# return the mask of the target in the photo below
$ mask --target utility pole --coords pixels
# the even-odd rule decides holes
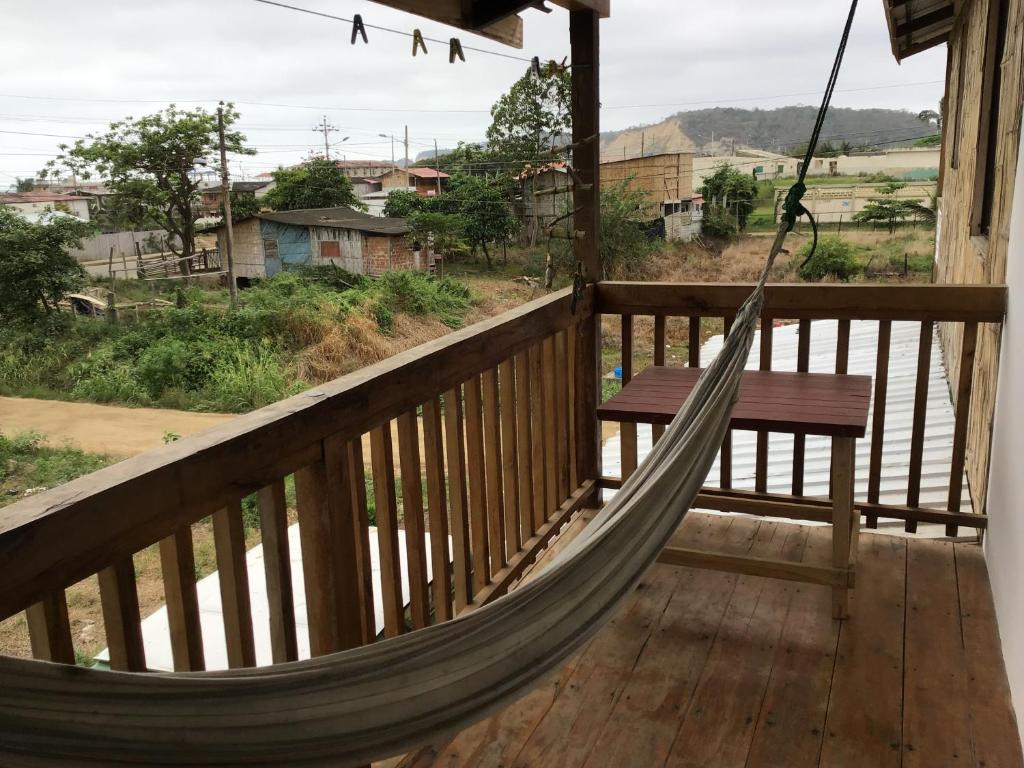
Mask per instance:
[[[435,158],[436,188],[437,194],[440,195],[441,193],[441,180],[439,166],[439,160],[437,140],[434,140]]]
[[[645,153],[645,132],[641,132],[641,148],[640,157],[643,158]]]
[[[321,124],[317,126],[314,126],[313,131],[322,133],[324,138],[325,159],[329,159],[329,133],[339,130],[334,126],[328,124],[326,115],[323,115]]]
[[[230,186],[225,139],[225,131],[223,111],[224,104],[222,100],[217,109],[219,142],[221,169],[221,180],[225,227],[225,237],[227,272],[230,301],[231,306],[235,307],[237,303],[237,286],[235,278],[233,260],[233,228],[230,193]]]
[[[408,127],[409,126],[405,125],[404,130],[404,149],[405,167],[408,168],[409,162],[409,146],[408,131]]]

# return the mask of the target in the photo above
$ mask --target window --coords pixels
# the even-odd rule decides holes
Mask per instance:
[[[274,239],[264,239],[263,244],[265,259],[271,260],[275,260],[279,258],[278,240]]]
[[[974,184],[974,194],[971,212],[971,234],[985,237],[989,236],[992,219],[995,182],[997,173],[996,160],[1000,106],[1001,74],[1001,64],[1004,52],[1008,19],[1007,0],[990,0],[984,59],[978,139]]]
[[[330,241],[321,241],[319,245],[320,249],[320,258],[325,259],[340,258],[340,242],[335,240]]]

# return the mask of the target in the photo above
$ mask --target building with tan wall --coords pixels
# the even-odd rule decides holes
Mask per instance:
[[[625,181],[629,190],[641,190],[652,209],[652,218],[688,210],[693,198],[693,152],[678,152],[601,162],[600,167],[600,183],[605,188]]]

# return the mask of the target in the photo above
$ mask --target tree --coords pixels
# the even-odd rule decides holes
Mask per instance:
[[[629,179],[615,184],[602,186],[600,194],[600,223],[599,254],[604,278],[639,279],[645,263],[657,244],[648,234],[648,224],[658,214],[647,201],[645,192],[628,189]]]
[[[942,126],[942,118],[941,113],[930,109],[926,109],[918,113],[917,118],[930,126],[933,122],[936,126],[936,133],[941,134]]]
[[[425,211],[412,213],[408,220],[411,231],[409,237],[414,246],[422,247],[429,242],[434,251],[448,258],[464,254],[467,250],[465,239],[465,222],[460,215]]]
[[[935,221],[934,199],[927,206],[914,199],[900,199],[895,194],[907,184],[898,182],[891,182],[877,188],[883,196],[870,198],[863,209],[854,215],[854,220],[868,222],[883,222],[891,234],[895,232],[896,226],[909,220]]]
[[[385,216],[405,218],[417,212],[425,211],[430,199],[405,189],[394,189],[387,197],[383,211]]]
[[[262,206],[261,202],[252,193],[247,193],[231,192],[232,223],[237,223],[253,216],[259,213]],[[222,202],[219,206],[219,212],[221,224],[224,220],[224,207]]]
[[[367,208],[356,195],[350,180],[334,162],[326,159],[315,159],[293,168],[280,168],[272,173],[275,185],[263,198],[263,203],[275,211],[340,207],[347,207],[363,211]]]
[[[81,247],[81,239],[95,231],[93,226],[72,216],[52,215],[43,217],[37,222],[30,222],[22,218],[10,207],[0,205],[0,317],[6,322],[30,322],[55,311],[58,303],[66,294],[80,288],[84,284],[86,275],[80,264],[68,253],[68,249]]]
[[[199,169],[209,164],[217,168],[219,147],[217,116],[201,108],[182,110],[171,104],[163,111],[137,119],[132,117],[111,124],[107,133],[78,140],[73,146],[59,145],[61,155],[47,165],[44,176],[60,168],[86,179],[98,174],[114,193],[130,196],[140,205],[155,211],[164,229],[171,235],[169,248],[182,259],[183,271],[188,272],[188,259],[195,252],[195,223],[201,214],[196,201],[200,178]],[[225,140],[228,152],[255,154],[244,146],[245,136],[229,128],[238,120],[238,113],[230,103],[224,110]],[[180,252],[174,244],[174,236],[180,241]]]
[[[16,192],[32,192],[35,188],[35,180],[32,178],[25,178],[15,177],[15,188]]]
[[[461,215],[465,223],[465,239],[474,253],[478,247],[482,249],[489,269],[493,266],[488,244],[496,242],[507,242],[517,229],[519,223],[511,213],[509,181],[498,178],[487,178],[465,174],[457,174],[450,179],[448,191],[436,199],[438,208],[448,213]]]
[[[537,77],[528,70],[491,108],[492,123],[486,133],[489,148],[503,159],[522,163],[534,161],[553,143],[558,143],[559,138],[571,130],[570,102],[571,98],[571,77],[568,72],[560,70]]]
[[[738,229],[744,229],[749,215],[754,209],[758,191],[757,182],[750,176],[724,163],[718,167],[713,174],[705,178],[703,185],[697,190],[705,199],[705,218],[709,212],[713,216],[718,212],[735,216]]]

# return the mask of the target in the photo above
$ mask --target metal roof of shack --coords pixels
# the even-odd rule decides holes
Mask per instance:
[[[260,213],[257,218],[268,221],[299,226],[318,226],[342,229],[350,229],[375,234],[391,235],[408,233],[410,229],[406,218],[388,217],[377,217],[345,207],[331,208],[303,209],[287,211]]]

